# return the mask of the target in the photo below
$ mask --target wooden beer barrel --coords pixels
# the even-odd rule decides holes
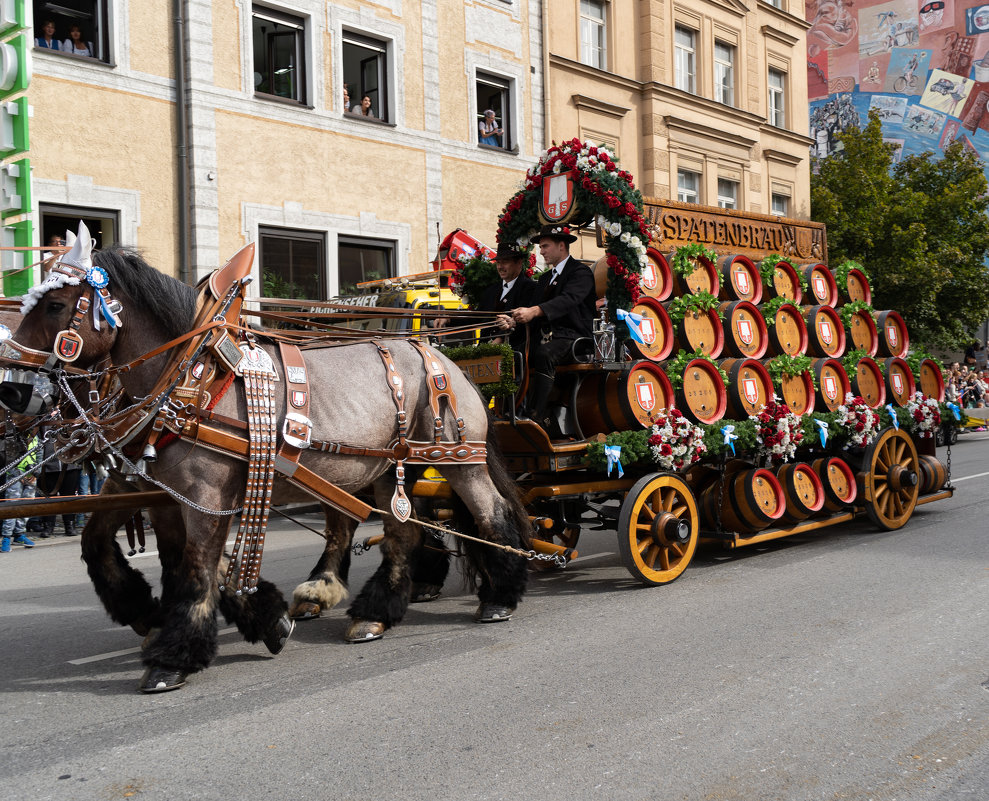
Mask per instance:
[[[676,343],[673,326],[666,308],[657,300],[647,297],[642,297],[638,303],[632,308],[631,312],[642,316],[643,320],[639,327],[643,340],[642,344],[630,337],[627,341],[630,347],[634,347],[643,357],[655,361],[663,361],[669,357]]]
[[[864,350],[869,357],[876,355],[879,344],[879,339],[877,327],[871,313],[864,309],[860,310],[851,315],[849,322],[845,329],[849,350]]]
[[[722,529],[742,534],[753,533],[765,529],[778,520],[785,512],[785,501],[782,488],[776,477],[771,471],[761,468],[754,468],[725,475],[723,488],[717,481],[702,493],[699,506],[700,517],[705,528],[715,529],[720,505],[720,517]]]
[[[779,394],[790,410],[799,417],[811,412],[815,405],[815,395],[813,377],[809,370],[795,376],[782,376],[779,385]]]
[[[843,286],[838,286],[839,294],[843,300],[847,300],[848,302],[861,301],[871,305],[872,299],[871,288],[868,279],[862,270],[855,268],[849,270]]]
[[[915,379],[909,366],[904,359],[897,357],[890,357],[885,360],[884,365],[886,393],[889,401],[901,407],[905,406],[916,391]]]
[[[719,261],[721,280],[721,299],[728,301],[748,301],[757,305],[761,300],[763,295],[763,284],[759,271],[750,259],[741,255],[725,255]]]
[[[853,375],[849,376],[853,393],[862,397],[868,406],[877,410],[886,404],[886,388],[882,369],[875,360],[869,357],[862,357],[858,362]]]
[[[808,463],[786,463],[777,468],[776,475],[782,487],[785,500],[785,511],[779,520],[789,523],[797,523],[820,511],[824,504],[824,488],[821,479]]]
[[[816,379],[817,387],[815,398],[815,410],[822,412],[834,411],[844,403],[845,396],[851,391],[850,381],[844,368],[840,361],[834,358],[821,358],[814,361],[812,368]]]
[[[574,391],[572,404],[579,437],[586,439],[594,435],[649,427],[659,410],[673,406],[674,396],[672,386],[664,371],[652,361],[635,362],[627,372],[613,370],[581,372]]]
[[[803,293],[797,271],[789,262],[781,261],[774,266],[772,281],[763,281],[763,301],[779,297],[784,297],[796,304],[800,304],[803,298]]]
[[[803,316],[806,323],[808,334],[807,354],[822,357],[834,357],[841,356],[845,351],[846,342],[844,327],[838,314],[831,305],[818,305],[803,308]]]
[[[723,351],[726,355],[760,359],[766,353],[768,346],[768,333],[767,326],[760,311],[753,303],[746,301],[725,302],[719,306],[723,315],[722,324],[724,335],[724,346]]]
[[[719,274],[715,265],[703,257],[697,257],[695,269],[688,276],[682,276],[672,271],[674,294],[680,296],[687,294],[695,294],[699,292],[706,292],[718,297],[720,288]],[[672,265],[673,255],[672,252],[667,258],[667,262]]]
[[[757,360],[748,358],[724,359],[719,365],[728,375],[726,417],[737,420],[745,420],[751,415],[759,414],[774,394],[774,390],[771,377],[765,366]]]
[[[806,353],[808,346],[808,330],[800,309],[795,305],[788,303],[779,307],[775,313],[773,325],[767,326],[768,336],[768,344],[767,353],[774,356],[783,354],[795,356]]]
[[[823,512],[833,513],[843,511],[852,505],[857,497],[858,490],[855,475],[850,466],[843,459],[836,457],[823,457],[812,462],[811,466],[821,480],[824,492]]]
[[[721,321],[715,308],[695,313],[691,312],[685,314],[683,319],[675,326],[676,349],[692,352],[699,350],[706,355],[716,358],[720,355],[724,346],[725,336]]]
[[[941,368],[934,359],[925,359],[920,362],[917,378],[920,390],[923,394],[936,400],[942,404],[945,399],[945,385]]]
[[[920,478],[920,495],[931,493],[941,489],[947,483],[947,471],[945,465],[935,456],[924,454],[919,456]]]
[[[696,423],[708,424],[718,421],[724,416],[727,405],[726,387],[716,366],[705,359],[693,359],[684,366],[682,384],[675,392],[675,407],[689,419]]]
[[[905,357],[909,348],[909,337],[905,322],[897,312],[890,310],[877,312],[876,322],[879,335],[878,355],[885,357]]]
[[[808,294],[806,301],[818,305],[836,306],[838,299],[838,289],[833,275],[826,265],[819,263],[804,267],[803,273],[808,285]]]
[[[656,248],[650,247],[646,250],[647,262],[642,271],[640,281],[640,290],[642,294],[658,301],[664,301],[671,297],[673,292],[673,285],[672,272],[664,256]],[[603,297],[603,293],[599,293],[598,297]]]

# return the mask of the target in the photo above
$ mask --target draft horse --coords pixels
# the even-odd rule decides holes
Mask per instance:
[[[196,441],[180,438],[160,450],[146,472],[186,499],[185,503],[148,510],[157,535],[162,571],[160,598],[155,598],[146,579],[124,557],[114,535],[128,513],[95,511],[82,532],[82,556],[99,597],[111,618],[147,636],[143,650],[142,692],[158,692],[183,686],[188,675],[207,668],[217,652],[218,609],[251,642],[262,641],[277,654],[291,632],[286,602],[275,585],[260,579],[255,593],[220,592],[217,579],[226,571],[225,543],[232,518],[209,513],[243,507],[248,465],[241,459],[214,452]],[[21,325],[2,349],[0,357],[12,361],[31,351],[59,372],[60,331],[75,330],[78,349],[73,366],[93,370],[107,363],[128,368],[117,373],[128,403],[137,409],[159,385],[173,349],[148,356],[189,334],[197,315],[197,290],[155,270],[133,251],[116,247],[92,253],[88,234],[81,225],[77,242],[43,284],[26,294]],[[324,442],[357,443],[371,455],[343,455],[309,449],[301,451],[298,463],[349,494],[372,488],[379,507],[387,508],[396,486],[394,463],[381,455],[396,441],[397,419],[393,393],[375,342],[319,347],[304,350],[311,397],[308,411],[314,437]],[[527,548],[529,521],[501,460],[490,450],[484,464],[437,464],[457,498],[457,528],[480,539],[519,549]],[[421,528],[412,522],[383,515],[382,563],[349,606],[348,641],[374,640],[404,617],[410,598],[416,548],[422,541]],[[518,552],[470,543],[464,547],[481,602],[474,619],[486,623],[509,618],[526,590],[526,561]],[[409,341],[387,341],[395,372],[403,378],[408,440],[430,442],[437,420],[430,403],[424,359]],[[467,439],[488,442],[488,412],[482,397],[454,364],[434,353],[448,378]],[[302,590],[331,603],[340,595],[333,587],[332,568],[349,542],[352,526],[329,514],[326,551]],[[210,411],[212,421],[242,434],[248,406],[238,377]],[[31,404],[32,384],[14,371],[0,386],[0,403],[20,414]],[[272,504],[311,498],[280,476],[274,482]],[[446,406],[440,420],[444,441],[455,438],[458,423]],[[258,334],[258,343],[278,366],[277,348]],[[275,392],[275,415],[283,419],[288,401]],[[118,475],[108,491],[122,491],[128,484]],[[132,450],[143,442],[140,435],[127,437]],[[141,434],[151,429],[154,414],[149,414]],[[142,480],[130,486],[140,489],[152,488]]]

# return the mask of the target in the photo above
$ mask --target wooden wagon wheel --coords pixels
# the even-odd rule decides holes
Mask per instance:
[[[864,480],[871,483],[871,490],[863,493],[866,511],[870,519],[878,526],[886,530],[900,529],[910,518],[916,505],[919,493],[919,460],[915,445],[909,435],[898,429],[888,428],[867,448],[863,464]]]
[[[691,489],[681,477],[674,474],[648,474],[633,485],[621,506],[618,523],[618,541],[623,563],[632,575],[644,584],[652,586],[666,584],[676,579],[686,568],[692,559],[698,541],[699,521],[698,509]]]

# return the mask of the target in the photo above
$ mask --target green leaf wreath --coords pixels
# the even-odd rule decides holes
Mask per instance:
[[[781,354],[767,361],[765,365],[775,385],[780,386],[784,377],[796,377],[806,373],[810,374],[813,387],[817,389],[816,379],[812,370],[813,358],[806,355],[797,355]]]
[[[793,306],[799,315],[799,308],[795,305],[793,300],[782,296],[778,296],[759,305],[760,310],[767,326],[775,325],[777,313],[782,306],[787,305]]]
[[[774,286],[775,268],[780,262],[784,262],[790,265],[793,269],[801,289],[801,293],[806,293],[808,289],[808,283],[799,265],[795,263],[792,259],[774,253],[768,255],[759,263],[758,268],[763,281],[764,286]]]
[[[840,307],[838,310],[842,323],[846,328],[850,326],[852,317],[862,311],[867,311],[872,317],[875,322],[876,315],[872,305],[862,300],[855,300]]]
[[[864,267],[859,263],[853,260],[845,260],[834,270],[835,279],[840,292],[847,295],[847,282],[849,273],[854,269],[860,271],[869,281],[869,277]]]
[[[714,265],[717,260],[717,254],[703,245],[698,243],[678,246],[673,252],[670,262],[671,271],[685,278],[691,275],[698,268],[698,259],[703,259]]]
[[[868,357],[868,353],[862,349],[854,349],[846,353],[841,360],[843,367],[850,378],[855,375],[859,361],[863,358]],[[882,370],[882,365],[880,364],[880,370]]]
[[[708,355],[699,349],[691,353],[685,350],[679,351],[676,357],[666,362],[663,366],[664,371],[669,379],[675,392],[682,386],[684,369],[689,362],[695,359],[703,359],[715,366],[726,388],[731,384],[726,372]]]
[[[714,309],[720,321],[725,316],[720,308],[720,302],[717,297],[710,293],[704,291],[678,297],[672,300],[667,307],[672,324],[677,327],[684,319],[688,313],[704,313]]]

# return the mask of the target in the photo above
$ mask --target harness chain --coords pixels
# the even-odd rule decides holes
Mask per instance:
[[[254,367],[243,368],[243,375],[249,431],[249,455],[244,507],[225,577],[220,590],[234,586],[236,595],[256,593],[269,514],[274,474],[276,432],[273,382],[277,377],[263,360]],[[247,357],[243,361],[250,362],[251,353],[264,353],[252,342],[245,350]]]

